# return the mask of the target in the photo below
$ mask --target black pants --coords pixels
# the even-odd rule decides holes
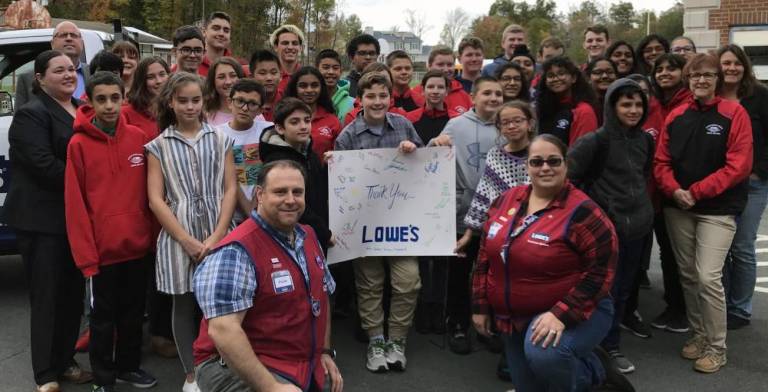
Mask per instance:
[[[35,381],[39,385],[55,381],[64,370],[73,363],[74,347],[78,338],[85,286],[83,276],[73,262],[67,236],[34,232],[16,231],[17,242],[25,266],[30,298],[30,339],[32,364]]]
[[[647,266],[649,265],[651,256],[652,255],[653,241],[654,234],[652,232],[648,234],[648,238],[642,251],[642,262],[640,270],[636,274],[635,280],[629,297],[626,302],[623,317],[628,317],[638,310],[639,304],[639,297],[642,272],[647,270]]]
[[[148,300],[147,303],[147,309],[149,316],[149,331],[151,336],[163,337],[171,341],[174,340],[173,336],[171,319],[172,309],[172,296],[161,292],[156,289],[155,260],[155,253],[151,253],[145,257],[144,262],[146,265],[147,284],[146,288]]]
[[[454,328],[457,326],[465,331],[470,326],[471,300],[471,277],[473,266],[479,250],[480,236],[473,236],[471,240],[465,249],[466,254],[465,257],[455,257],[447,259],[448,267],[447,313],[449,328]]]
[[[141,353],[143,316],[146,291],[146,263],[140,259],[101,267],[99,273],[91,278],[91,304],[90,321],[91,339],[89,351],[91,367],[94,375],[94,385],[114,385],[117,372],[135,371],[139,368]]]

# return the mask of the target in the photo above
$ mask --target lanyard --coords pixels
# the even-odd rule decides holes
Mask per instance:
[[[511,242],[518,237],[529,228],[532,224],[536,222],[542,214],[543,214],[544,210],[540,210],[535,213],[525,217],[518,227],[511,231],[503,246],[501,250],[500,255],[504,264],[506,265],[508,260],[508,252]]]

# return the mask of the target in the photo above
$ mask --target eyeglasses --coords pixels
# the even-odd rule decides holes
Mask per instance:
[[[362,57],[375,57],[378,55],[376,51],[357,51],[356,50],[355,55],[358,55]]]
[[[503,82],[504,82],[508,83],[513,81],[517,82],[521,82],[522,80],[521,76],[502,76],[499,80]]]
[[[76,32],[59,32],[54,35],[55,38],[59,38],[64,39],[68,38],[77,39],[81,38],[81,34]]]
[[[717,78],[717,73],[706,72],[704,73],[693,73],[689,75],[689,80],[694,81],[699,81],[702,77],[706,81],[711,81]]]
[[[561,166],[563,162],[563,158],[559,157],[552,157],[547,159],[539,158],[532,158],[528,160],[529,166],[538,168],[543,166],[545,163],[552,168]]]
[[[591,74],[595,76],[600,76],[604,75],[609,76],[614,76],[615,74],[616,73],[612,70],[605,70],[595,69],[591,71]]]
[[[237,107],[245,110],[247,105],[247,110],[253,110],[258,108],[261,107],[261,103],[256,101],[245,100],[241,98],[236,98],[232,99],[232,101],[235,105]]]
[[[674,53],[687,53],[694,52],[694,48],[690,45],[686,45],[688,46],[676,46],[671,48],[671,52]]]
[[[181,54],[187,56],[194,53],[195,55],[199,56],[203,54],[204,50],[204,48],[198,47],[193,48],[184,46],[178,49]]]
[[[523,124],[528,121],[528,119],[524,117],[517,117],[519,118],[515,118],[501,121],[500,125],[504,128],[508,127],[511,125],[519,126]]]
[[[556,73],[547,73],[544,77],[548,80],[563,79],[571,74],[568,73],[566,72],[560,72]]]

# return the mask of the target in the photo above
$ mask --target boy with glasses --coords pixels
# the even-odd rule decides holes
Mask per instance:
[[[205,43],[203,35],[199,28],[190,25],[186,25],[179,28],[174,32],[172,53],[176,59],[176,63],[171,68],[171,72],[182,71],[197,74],[202,62],[203,57],[206,53],[205,48]]]
[[[237,193],[237,205],[234,218],[238,224],[246,218],[254,207],[253,200],[253,193],[262,164],[259,153],[259,139],[263,130],[273,124],[269,122],[255,119],[261,114],[261,108],[265,92],[264,87],[254,80],[246,79],[240,79],[231,88],[229,99],[230,110],[233,115],[232,120],[219,126],[218,129],[226,134],[234,140],[233,153],[239,187]]]
[[[347,54],[352,62],[353,68],[346,77],[350,84],[349,91],[350,96],[357,97],[357,83],[361,77],[362,73],[366,66],[377,61],[380,51],[380,45],[377,39],[368,34],[362,34],[353,38],[349,43],[347,47]]]

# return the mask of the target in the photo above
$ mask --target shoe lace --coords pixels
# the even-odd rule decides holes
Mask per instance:
[[[404,355],[405,338],[400,338],[398,339],[394,339],[388,342],[388,347],[387,347],[389,351],[393,351],[399,354]]]
[[[368,349],[369,355],[374,356],[383,356],[385,352],[386,347],[385,342],[377,340],[370,343],[369,344]]]

